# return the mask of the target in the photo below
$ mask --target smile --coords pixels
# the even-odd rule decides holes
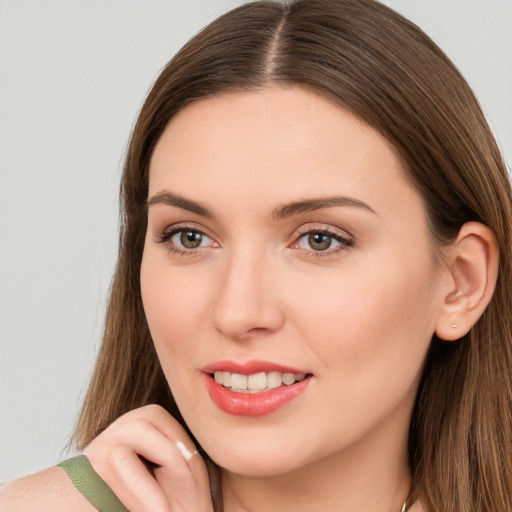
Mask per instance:
[[[269,372],[261,372],[247,375],[225,371],[215,371],[213,375],[215,382],[234,392],[254,394],[263,392],[269,390],[292,385],[305,379],[307,375],[304,373],[297,374],[293,373],[283,373],[275,371]]]
[[[243,363],[237,363],[230,361],[223,361],[209,365],[202,369],[203,378],[210,398],[217,407],[230,415],[255,417],[269,414],[283,407],[304,393],[314,379],[312,374],[304,370],[262,361],[251,361]]]

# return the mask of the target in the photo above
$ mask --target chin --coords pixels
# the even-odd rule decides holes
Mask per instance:
[[[283,445],[277,450],[270,446],[263,446],[259,443],[250,443],[250,441],[246,441],[246,446],[241,446],[236,443],[228,446],[223,446],[219,443],[214,447],[202,446],[213,461],[221,468],[234,474],[247,477],[274,477],[288,473],[307,464],[306,455],[303,449],[298,449],[295,447],[286,447]]]
[[[238,457],[228,458],[226,461],[224,457],[213,461],[222,469],[234,474],[245,477],[257,477],[261,478],[270,477],[276,477],[290,472],[297,468],[297,465],[287,461],[277,461],[270,458],[264,458],[260,457],[260,460],[248,459],[241,459]]]

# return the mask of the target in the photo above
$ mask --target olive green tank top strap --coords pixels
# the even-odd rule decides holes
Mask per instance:
[[[85,455],[81,455],[61,462],[58,466],[63,468],[73,484],[82,495],[100,512],[128,512],[128,511],[110,488],[96,472]]]

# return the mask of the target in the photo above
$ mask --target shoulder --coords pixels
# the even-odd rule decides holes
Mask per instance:
[[[72,510],[76,512],[96,512],[95,508],[78,492],[69,479],[65,471],[59,467],[52,467],[2,485],[0,489],[0,512],[32,512],[36,510],[40,512],[68,512]]]

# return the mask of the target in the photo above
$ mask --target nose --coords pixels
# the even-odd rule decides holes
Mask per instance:
[[[284,322],[284,312],[278,294],[279,284],[274,266],[269,258],[246,249],[233,255],[225,262],[225,266],[219,278],[217,291],[214,301],[212,312],[212,326],[225,337],[231,340],[240,341],[249,339],[259,336],[266,336],[279,330]]]

